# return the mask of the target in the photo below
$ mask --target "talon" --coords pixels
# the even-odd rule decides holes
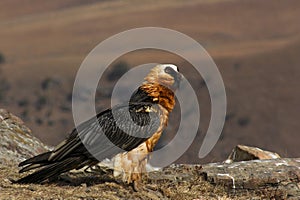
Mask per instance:
[[[139,181],[133,181],[132,186],[135,192],[137,192],[141,190],[142,188],[141,183],[140,185]]]

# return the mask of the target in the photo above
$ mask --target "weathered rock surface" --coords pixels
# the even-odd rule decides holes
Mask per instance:
[[[0,147],[0,163],[15,162],[19,162],[25,159],[43,152],[50,149],[46,145],[36,138],[32,136],[31,131],[28,127],[26,127],[21,119],[7,111],[3,109],[0,109],[0,142],[1,140]]]
[[[205,178],[205,180],[213,184],[222,185],[229,190],[233,192],[266,189],[274,190],[280,197],[281,199],[285,199],[289,197],[300,197],[300,189],[299,191],[300,183],[300,158],[296,159],[286,158],[281,159],[257,160],[236,162],[229,164],[217,163],[213,163],[205,165],[203,167],[201,175]]]
[[[177,200],[192,199],[224,199],[300,199],[300,158],[282,158],[267,160],[256,160],[228,163],[214,163],[203,165],[173,165],[162,170],[145,174],[143,181],[143,189],[138,192],[134,192],[131,186],[126,185],[119,180],[114,178],[110,169],[104,169],[88,173],[81,171],[74,172],[62,175],[57,181],[40,185],[36,184],[18,185],[20,184],[12,184],[10,180],[22,177],[18,172],[17,162],[24,159],[50,149],[32,136],[30,131],[23,123],[20,119],[4,110],[0,110],[0,160],[0,199],[114,199],[173,199]]]

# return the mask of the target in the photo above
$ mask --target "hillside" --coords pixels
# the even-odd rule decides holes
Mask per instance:
[[[151,62],[176,63],[197,89],[201,112],[201,125],[198,136],[192,146],[181,158],[178,162],[199,163],[224,160],[234,146],[241,143],[263,147],[277,152],[286,157],[299,157],[299,100],[300,59],[298,53],[300,49],[300,2],[296,0],[277,1],[243,0],[216,0],[212,1],[192,0],[187,3],[179,0],[173,1],[169,0],[160,2],[131,0],[127,1],[99,1],[95,0],[49,1],[28,0],[20,2],[16,0],[1,0],[0,5],[0,52],[6,62],[0,63],[1,93],[0,106],[20,116],[33,131],[33,134],[49,145],[56,144],[67,135],[73,126],[71,107],[71,93],[76,72],[86,55],[99,43],[112,35],[135,27],[154,26],[170,28],[184,33],[195,39],[204,46],[216,63],[223,77],[228,98],[227,121],[221,138],[211,153],[203,160],[199,160],[197,154],[210,118],[210,101],[206,87],[201,84],[201,75],[195,76],[190,64],[176,55],[159,51],[147,51],[133,52],[118,59],[114,64],[124,60],[130,68],[143,63]],[[109,99],[104,91],[98,95],[99,110],[109,106]],[[176,129],[176,113],[170,124],[170,132],[165,139],[170,139]],[[102,83],[109,91],[113,86],[115,81],[104,79]],[[117,70],[111,66],[108,71]]]

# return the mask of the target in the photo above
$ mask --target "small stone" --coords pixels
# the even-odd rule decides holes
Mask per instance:
[[[276,159],[281,157],[276,153],[260,149],[261,148],[247,146],[243,145],[237,145],[232,151],[228,158],[223,162],[227,164],[234,162],[243,161],[254,160],[258,159],[259,160],[272,159]]]
[[[81,186],[87,188],[87,184],[86,183],[82,183]]]

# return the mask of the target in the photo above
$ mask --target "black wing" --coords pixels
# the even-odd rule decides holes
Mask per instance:
[[[74,129],[67,139],[57,146],[55,150],[41,154],[20,163],[19,166],[26,166],[19,172],[24,172],[32,169],[39,168],[39,170],[15,182],[18,183],[39,183],[49,178],[57,176],[62,173],[76,168],[77,169],[87,165],[95,164],[104,159],[109,158],[123,151],[129,151],[133,149],[153,135],[158,129],[161,123],[160,120],[161,111],[156,104],[144,103],[131,103],[128,105],[117,106],[112,109],[109,109],[100,113],[96,116],[78,126],[77,129]]]
[[[130,102],[134,103],[135,101],[135,103],[140,102],[148,102],[153,103],[153,97],[149,96],[148,93],[139,87],[139,88],[135,90],[130,99]]]

